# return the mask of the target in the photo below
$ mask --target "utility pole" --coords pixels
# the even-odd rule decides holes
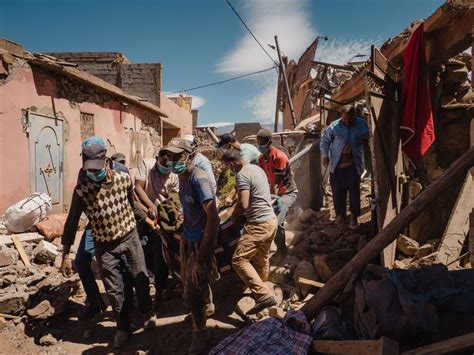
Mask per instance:
[[[278,36],[276,35],[274,36],[275,40],[276,48],[278,54],[280,70],[284,81],[287,94],[288,98],[291,115],[293,127],[294,129],[296,126],[296,119],[290,91],[288,82],[286,74],[285,66],[283,62],[278,40]]]
[[[281,79],[281,70],[278,70],[277,90],[276,101],[275,113],[274,128],[274,132],[277,132],[278,130],[280,106],[279,88],[279,84]]]

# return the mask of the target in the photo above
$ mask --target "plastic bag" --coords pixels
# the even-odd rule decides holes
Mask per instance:
[[[16,203],[8,208],[5,213],[5,224],[9,231],[15,233],[20,233],[24,232],[33,226],[46,216],[51,209],[51,197],[45,193],[36,192],[27,198]]]

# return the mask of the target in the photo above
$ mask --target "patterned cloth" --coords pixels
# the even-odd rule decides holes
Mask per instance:
[[[227,337],[211,350],[209,354],[270,354],[274,355],[299,354],[307,354],[313,341],[310,333],[310,326],[302,312],[290,310],[283,320],[273,317],[267,319],[250,325]]]
[[[122,172],[112,171],[112,181],[109,183],[98,183],[88,179],[84,179],[76,188],[76,192],[83,200],[86,207],[84,212],[90,221],[95,239],[102,242],[115,240],[127,234],[135,228],[136,224],[132,207],[129,202],[128,193],[132,185],[130,176]]]

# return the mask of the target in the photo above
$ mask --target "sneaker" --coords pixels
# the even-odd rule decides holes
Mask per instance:
[[[207,330],[197,332],[193,332],[193,335],[192,342],[189,348],[188,353],[189,354],[204,354],[207,346],[208,334]]]
[[[145,315],[145,319],[143,324],[143,328],[146,329],[151,329],[157,327],[158,323],[158,319],[155,313],[154,312],[150,312]]]
[[[98,315],[102,313],[106,308],[105,304],[100,306],[87,306],[85,310],[78,316],[78,320],[83,321],[90,320],[94,318]]]
[[[359,227],[358,218],[354,216],[351,216],[349,227],[349,229],[354,230],[358,228]]]
[[[256,314],[264,310],[265,309],[276,305],[277,303],[274,297],[272,296],[256,303],[254,307],[247,311],[246,315],[251,315]]]
[[[117,330],[117,332],[114,338],[114,347],[116,348],[120,348],[124,347],[128,340],[130,336],[130,332],[126,331]]]

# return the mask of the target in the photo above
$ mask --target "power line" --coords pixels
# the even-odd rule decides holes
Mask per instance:
[[[260,47],[270,59],[274,64],[276,66],[280,65],[276,61],[267,51],[264,47],[259,41],[247,25],[230,2],[229,0],[226,0],[227,3],[231,8],[235,14],[239,19],[247,30],[251,35]]]
[[[167,95],[175,94],[178,93],[186,91],[191,91],[211,86],[218,85],[231,81],[254,75],[269,71],[274,69],[276,67],[271,67],[266,69],[250,73],[249,73],[235,77],[220,81],[194,87],[177,91],[166,94]]]

